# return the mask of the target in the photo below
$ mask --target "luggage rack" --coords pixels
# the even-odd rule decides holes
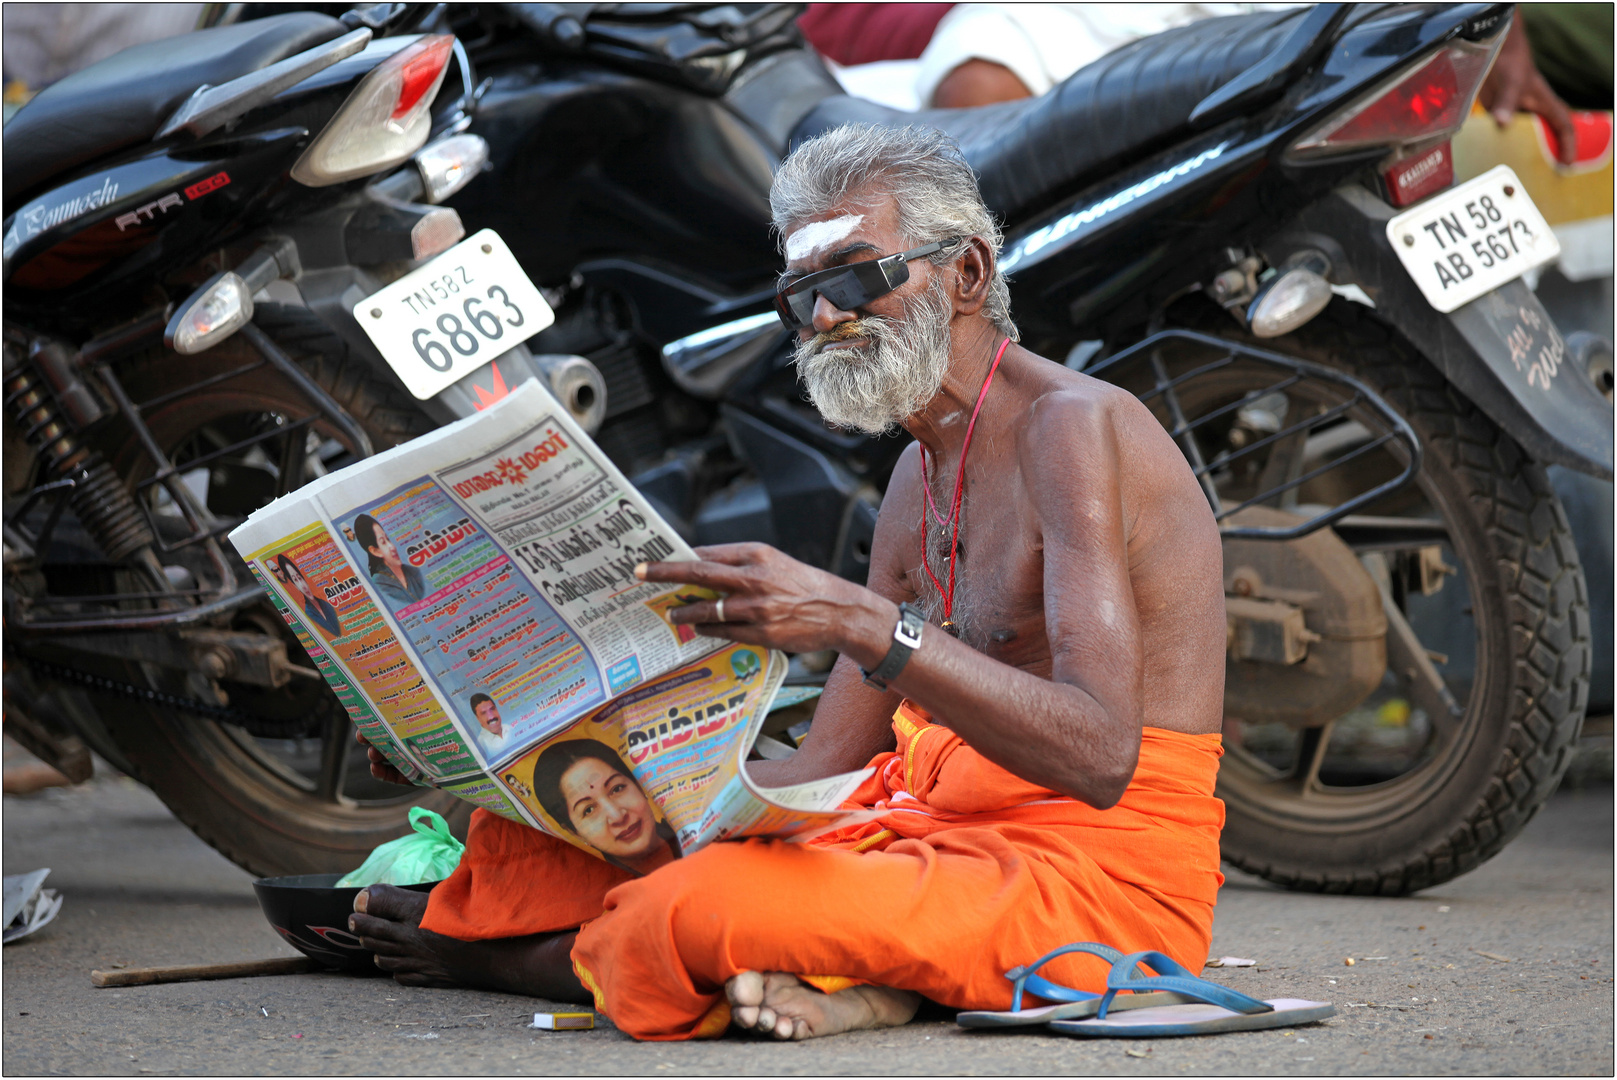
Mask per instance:
[[[1413,428],[1372,389],[1348,374],[1317,363],[1188,330],[1163,330],[1085,369],[1085,373],[1131,389],[1154,413],[1167,412],[1166,429],[1185,455],[1225,538],[1291,540],[1340,522],[1369,538],[1379,522],[1396,520],[1355,515],[1358,511],[1408,485],[1420,470],[1423,450]],[[1403,466],[1400,473],[1287,527],[1239,525],[1228,520],[1249,507],[1265,505],[1286,509],[1301,487],[1383,448]],[[1241,445],[1219,447],[1210,457],[1206,440],[1214,422],[1237,417],[1272,396],[1300,388],[1334,401],[1317,411]],[[1310,469],[1288,468],[1288,474],[1252,493],[1231,498],[1219,491],[1219,480],[1230,478],[1238,462],[1256,463],[1258,452],[1291,450],[1299,463],[1309,439],[1343,442],[1340,452]],[[1274,371],[1273,381],[1188,418],[1181,397],[1243,361]],[[1189,353],[1189,368],[1170,375],[1168,352],[1177,360]],[[1442,523],[1433,520],[1430,543],[1444,535]],[[1142,368],[1149,386],[1138,390]]]

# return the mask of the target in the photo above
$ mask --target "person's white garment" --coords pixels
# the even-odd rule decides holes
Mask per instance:
[[[942,18],[919,62],[916,80],[916,98],[928,103],[940,82],[955,68],[970,59],[983,59],[1007,66],[1037,97],[1081,68],[1117,48],[1142,38],[1208,18],[1297,5],[1284,3],[1127,3],[1003,4],[971,3],[957,5]]]
[[[923,102],[916,95],[916,74],[919,68],[919,59],[889,60],[846,66],[838,64],[826,57],[821,57],[844,91],[852,96],[867,99],[888,107],[905,111],[915,111],[923,107]]]
[[[133,45],[170,37],[193,30],[206,6],[201,3],[30,3],[8,2],[0,6],[0,50],[3,54],[4,76],[36,90]]]
[[[505,751],[507,743],[506,735],[504,731],[499,735],[495,735],[479,725],[475,737],[487,760],[494,761]]]
[[[957,5],[942,18],[920,60],[888,61],[845,67],[827,63],[847,93],[910,112],[928,106],[938,85],[955,68],[973,58],[1001,64],[1012,71],[1035,96],[1043,94],[1082,67],[1135,40],[1207,18],[1300,6],[1294,3],[969,3]]]

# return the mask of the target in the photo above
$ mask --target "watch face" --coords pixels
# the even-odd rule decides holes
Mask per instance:
[[[911,608],[907,604],[901,606],[901,613],[900,622],[897,630],[902,633],[904,638],[917,644],[925,624],[925,620],[921,613]]]

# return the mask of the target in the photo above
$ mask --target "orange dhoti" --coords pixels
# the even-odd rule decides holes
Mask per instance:
[[[433,892],[422,926],[467,941],[581,928],[572,955],[576,972],[617,1027],[645,1040],[720,1035],[729,1023],[723,983],[745,970],[792,972],[829,991],[856,981],[911,990],[958,1009],[1006,1009],[1012,994],[1004,973],[1070,941],[1098,941],[1128,952],[1154,948],[1196,971],[1206,958],[1217,891],[1223,805],[1213,796],[1221,738],[1144,728],[1138,768],[1120,803],[1105,812],[1019,780],[907,702],[894,717],[898,750],[880,756],[847,809],[875,809],[878,818],[801,843],[756,840],[715,844],[639,879],[542,833],[478,812],[460,869]],[[1107,966],[1095,957],[1068,955],[1051,962],[1040,974],[1056,982],[1091,991],[1103,990]]]

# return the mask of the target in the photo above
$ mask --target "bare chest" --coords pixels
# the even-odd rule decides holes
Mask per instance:
[[[1036,523],[1009,490],[998,493],[979,491],[962,500],[957,530],[952,528],[946,508],[927,508],[927,522],[915,521],[908,582],[933,624],[953,626],[961,640],[979,651],[1019,668],[1044,672],[1050,667],[1050,651],[1044,621],[1042,545]]]

